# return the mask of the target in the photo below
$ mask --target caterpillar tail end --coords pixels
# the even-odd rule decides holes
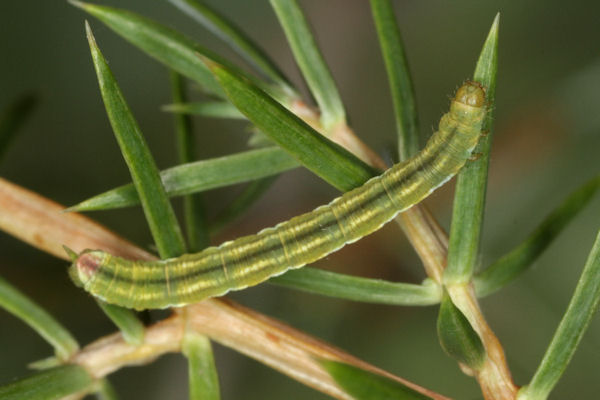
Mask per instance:
[[[98,250],[86,250],[74,258],[72,255],[73,251],[71,249],[68,253],[71,257],[73,261],[69,269],[69,274],[76,286],[85,288],[88,283],[94,278],[99,268],[103,263],[106,253]]]

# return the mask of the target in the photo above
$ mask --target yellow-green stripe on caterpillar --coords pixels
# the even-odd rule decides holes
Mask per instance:
[[[237,290],[260,283],[271,277],[315,261],[374,231],[403,211],[418,203],[456,174],[469,158],[479,139],[486,110],[485,88],[475,82],[468,81],[460,87],[451,103],[450,111],[441,118],[438,131],[434,133],[423,150],[409,160],[396,164],[381,175],[371,179],[361,186],[342,195],[328,204],[252,235],[226,242],[217,247],[210,247],[196,254],[187,254],[176,258],[147,262],[127,260],[99,250],[84,250],[72,264],[70,271],[72,278],[87,291],[106,302],[137,309],[148,309],[187,305],[209,297],[222,295],[231,290]]]

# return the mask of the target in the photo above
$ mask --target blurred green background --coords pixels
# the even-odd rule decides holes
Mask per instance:
[[[481,265],[485,266],[519,242],[569,192],[598,173],[600,141],[600,26],[598,22],[599,2],[525,1],[397,1],[396,9],[415,82],[423,143],[447,108],[453,90],[472,73],[477,56],[495,14],[501,11],[500,50],[495,131]],[[129,180],[104,111],[84,34],[84,14],[63,1],[1,1],[0,6],[0,110],[26,91],[39,95],[39,106],[0,165],[1,176],[69,206]],[[323,339],[367,361],[431,389],[459,399],[481,399],[479,389],[438,346],[435,330],[436,307],[405,308],[345,302],[262,285],[233,295],[236,300]],[[526,383],[534,371],[564,311],[600,224],[600,199],[595,199],[520,280],[482,302],[485,314],[503,344],[517,385]],[[386,78],[367,0],[303,1],[303,5],[344,99],[353,129],[374,149],[391,160],[395,146],[394,123]],[[43,305],[75,334],[82,345],[115,330],[88,296],[73,286],[67,277],[65,264],[0,232],[0,274]],[[89,22],[162,169],[176,163],[171,116],[158,110],[161,105],[170,102],[167,71],[95,20]],[[397,227],[393,225],[317,263],[321,267],[359,275],[414,282],[424,279],[421,265]],[[338,193],[308,172],[298,170],[285,174],[243,219],[214,239],[214,243],[251,233],[331,200]],[[215,350],[224,399],[325,399],[322,395],[217,344]],[[267,1],[208,1],[255,38],[299,86],[304,87],[278,23]],[[111,378],[122,398],[185,399],[187,395],[185,360],[174,354],[145,367],[126,368]],[[18,320],[0,310],[0,384],[27,373],[26,364],[50,355],[50,347]],[[600,388],[597,366],[600,362],[600,322],[595,319],[552,398],[595,398]],[[173,26],[223,55],[239,61],[223,44],[164,1],[105,1],[101,3],[126,8]],[[197,119],[198,152],[203,159],[244,149],[248,134],[246,124]],[[146,248],[152,241],[139,208],[94,213],[93,217]],[[447,228],[453,187],[449,184],[426,201]],[[240,191],[239,187],[207,193],[209,216]]]

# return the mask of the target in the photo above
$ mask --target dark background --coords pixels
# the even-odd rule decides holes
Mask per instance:
[[[485,266],[518,243],[569,192],[598,173],[600,77],[598,2],[504,1],[401,1],[396,8],[416,87],[423,144],[447,106],[454,89],[470,74],[496,12],[501,11],[500,48],[495,130],[481,264]],[[130,180],[103,109],[84,33],[85,14],[62,1],[4,1],[0,3],[0,110],[25,91],[38,93],[39,107],[22,131],[0,166],[0,176],[68,205]],[[239,301],[326,340],[367,361],[431,389],[462,400],[482,397],[478,388],[439,347],[435,331],[436,307],[415,308],[360,304],[304,294],[265,284],[231,296]],[[569,300],[599,226],[600,201],[596,198],[525,275],[506,289],[482,301],[483,311],[503,344],[516,382],[524,385],[535,370]],[[341,92],[352,126],[369,145],[389,159],[395,148],[395,129],[386,77],[367,1],[352,0],[318,1],[301,1]],[[0,274],[42,304],[74,333],[82,345],[115,329],[88,296],[73,287],[66,274],[67,265],[0,232]],[[94,19],[91,27],[162,169],[176,163],[171,116],[160,111],[160,105],[170,102],[166,69],[124,41]],[[319,262],[317,266],[359,275],[414,282],[424,279],[422,266],[394,224]],[[337,193],[310,173],[298,170],[285,174],[243,219],[214,239],[214,243],[258,230],[331,200]],[[320,399],[326,397],[219,345],[214,346],[224,399]],[[259,42],[299,86],[303,85],[277,20],[267,1],[209,1]],[[178,355],[170,355],[149,366],[124,369],[111,378],[123,398],[185,399],[187,395],[185,361]],[[27,373],[26,364],[51,355],[49,346],[20,321],[0,310],[0,384]],[[597,377],[600,358],[600,323],[594,320],[552,398],[593,398],[600,388]],[[165,1],[106,1],[101,3],[126,8],[182,30],[201,43],[239,62],[226,47]],[[214,120],[197,119],[198,151],[202,159],[242,150],[248,135],[245,124]],[[139,208],[93,213],[98,220],[146,248],[152,241]],[[449,184],[426,201],[447,227],[453,187]],[[239,187],[207,193],[206,199],[210,216],[240,191]]]

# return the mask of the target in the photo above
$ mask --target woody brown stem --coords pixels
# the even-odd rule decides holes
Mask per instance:
[[[298,380],[338,398],[349,398],[312,357],[318,355],[310,351],[315,343],[319,343],[320,357],[347,362],[358,367],[405,382],[372,366],[288,327],[282,330],[279,323],[229,302],[211,299],[190,307],[189,317],[197,329],[213,339],[261,361]],[[0,228],[28,243],[53,255],[68,259],[62,247],[66,245],[78,252],[86,248],[98,248],[126,258],[150,260],[154,257],[89,219],[75,213],[63,213],[64,207],[0,178]],[[74,361],[78,360],[97,376],[102,376],[122,366],[146,362],[165,352],[178,351],[181,333],[181,316],[176,315],[147,329],[148,338],[140,348],[132,347],[124,343],[118,334],[104,338],[85,348],[75,356]],[[485,320],[473,291],[467,286],[448,287],[452,300],[463,312],[482,339],[487,355],[485,367],[475,375],[487,400],[514,399],[516,390],[504,357],[502,346]],[[430,212],[422,205],[415,205],[395,219],[402,227],[423,262],[428,276],[440,284],[447,257],[447,236]],[[384,162],[358,138],[344,123],[335,127],[331,133],[332,138],[371,165],[385,170]],[[284,343],[291,356],[283,361],[274,341],[247,343],[245,334],[234,336],[228,331],[232,320],[269,340],[277,337],[277,343]],[[291,107],[306,121],[318,128],[318,114],[299,101]],[[415,385],[409,384],[435,398],[444,398]],[[210,315],[224,325],[211,322],[205,315]],[[167,345],[165,339],[174,340]],[[294,358],[294,354],[303,356]]]

